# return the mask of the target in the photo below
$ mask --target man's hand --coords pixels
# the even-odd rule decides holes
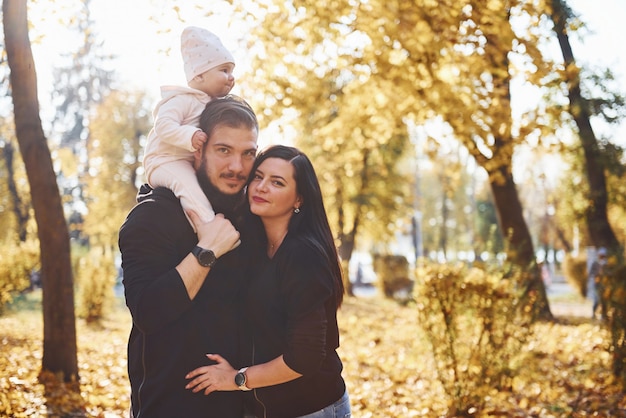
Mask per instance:
[[[234,248],[238,245],[240,235],[230,221],[224,218],[223,214],[217,214],[213,220],[203,223],[195,212],[189,210],[187,214],[195,226],[199,240],[197,245],[203,248],[213,251],[217,259]],[[208,267],[201,266],[193,254],[189,253],[176,267],[187,290],[190,299],[193,300],[196,296],[205,280],[208,272]]]

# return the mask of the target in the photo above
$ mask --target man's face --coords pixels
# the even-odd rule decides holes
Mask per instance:
[[[256,129],[250,129],[246,127],[234,128],[223,125],[218,125],[214,129],[203,154],[201,150],[196,151],[196,166],[199,175],[204,177],[220,192],[227,195],[233,195],[238,193],[243,189],[255,159],[256,154],[258,133]]]

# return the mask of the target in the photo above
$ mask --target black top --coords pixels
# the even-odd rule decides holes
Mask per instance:
[[[342,364],[336,352],[339,342],[332,274],[322,255],[302,240],[293,239],[288,235],[271,260],[262,254],[258,254],[252,268],[247,296],[247,322],[253,339],[250,343],[250,364],[260,364],[271,360],[283,354],[286,365],[304,376],[293,381],[270,387],[256,389],[247,395],[249,404],[259,418],[284,418],[305,415],[321,409],[339,400],[345,391],[345,384],[341,376]],[[258,251],[264,250],[264,245]]]
[[[204,356],[208,353],[218,353],[228,359],[234,367],[239,367],[241,294],[244,282],[243,269],[243,245],[219,258],[194,300],[190,300],[183,282],[175,267],[186,257],[197,243],[197,237],[184,214],[179,201],[170,190],[162,188],[152,189],[143,185],[138,196],[139,204],[131,211],[120,230],[119,245],[122,255],[123,281],[127,305],[134,319],[128,345],[128,370],[131,387],[131,410],[134,417],[206,417],[225,418],[242,416],[242,396],[240,392],[215,392],[207,396],[185,389],[187,373],[195,368],[213,363]]]

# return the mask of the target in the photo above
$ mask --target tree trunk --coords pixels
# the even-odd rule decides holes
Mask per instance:
[[[338,240],[339,238],[338,254],[342,262],[342,267],[344,275],[344,286],[346,294],[350,296],[354,296],[354,291],[350,277],[350,273],[349,264],[355,245],[356,230],[358,223],[358,216],[356,217],[353,225],[348,233],[344,232],[345,220],[343,205],[344,200],[342,195],[342,191],[338,189],[338,202],[342,202],[338,207],[338,213],[339,233]]]
[[[345,225],[344,200],[342,190],[338,189],[337,193],[338,229],[339,233],[338,240],[339,238],[338,254],[340,258],[344,276],[343,278],[345,291],[347,295],[354,296],[354,291],[350,278],[349,263],[354,249],[355,239],[355,231],[353,227],[349,233],[344,232]]]
[[[510,262],[522,270],[526,295],[532,303],[535,317],[539,319],[553,319],[549,305],[545,288],[539,269],[536,263],[532,239],[523,215],[523,211],[512,175],[506,167],[501,167],[499,175],[494,176],[490,174],[490,185],[497,213],[498,221],[507,244],[507,257]]]
[[[44,331],[42,371],[61,373],[65,381],[78,380],[77,354],[73,283],[70,257],[69,236],[50,154],[40,121],[35,69],[28,32],[26,0],[4,0],[3,5],[3,18],[7,56],[10,72],[16,134],[29,181],[40,243],[42,274]]]
[[[594,246],[607,248],[611,258],[618,260],[607,275],[608,290],[599,295],[609,304],[609,319],[612,339],[613,365],[613,374],[626,384],[626,302],[622,296],[626,287],[626,270],[623,249],[616,237],[608,219],[607,209],[608,195],[606,186],[605,167],[595,134],[590,123],[591,112],[585,99],[581,94],[579,70],[572,51],[567,31],[568,8],[563,0],[552,0],[552,19],[564,60],[570,106],[569,110],[578,128],[585,159],[585,168],[590,192],[588,197],[590,202],[585,214],[590,239]]]
[[[15,180],[14,163],[14,156],[15,148],[11,142],[7,141],[3,149],[3,155],[5,162],[7,173],[7,179],[8,189],[13,205],[13,211],[17,221],[18,236],[19,242],[25,242],[27,237],[27,225],[29,217],[28,211],[28,207],[20,197]]]
[[[566,26],[567,20],[562,0],[553,0],[553,10],[552,19],[564,60],[566,71],[568,87],[568,96],[570,103],[569,111],[578,127],[579,134],[585,157],[585,167],[590,193],[589,198],[590,204],[586,211],[586,219],[591,242],[597,247],[607,247],[613,253],[620,253],[619,243],[610,225],[607,214],[607,207],[608,197],[602,156],[598,146],[598,142],[590,122],[591,114],[586,102],[581,93],[579,71],[570,45]]]

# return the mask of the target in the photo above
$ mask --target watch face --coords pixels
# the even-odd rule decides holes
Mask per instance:
[[[200,263],[205,266],[212,266],[215,260],[215,256],[213,252],[209,250],[205,250],[200,252],[199,257]]]
[[[244,373],[237,373],[235,377],[235,383],[237,386],[241,386],[245,384],[246,382],[246,378]]]
[[[195,247],[193,253],[195,254],[199,264],[205,267],[212,267],[216,260],[215,254],[211,250],[207,250],[200,247]]]

